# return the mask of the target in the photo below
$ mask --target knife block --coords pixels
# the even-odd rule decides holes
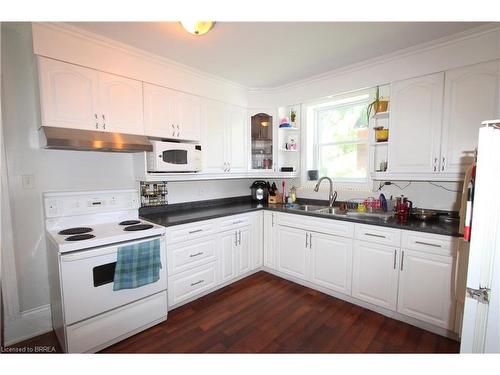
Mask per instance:
[[[274,204],[283,203],[283,194],[281,193],[276,193],[276,195],[274,196],[269,195],[268,198],[268,203],[270,204]]]

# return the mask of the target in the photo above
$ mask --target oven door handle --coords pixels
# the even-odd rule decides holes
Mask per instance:
[[[160,238],[160,246],[162,246],[162,236],[156,236],[154,237],[149,237],[146,239],[141,239],[137,241],[132,241],[123,243],[115,244],[111,244],[107,246],[101,248],[93,249],[86,249],[73,252],[61,255],[61,262],[69,262],[96,257],[117,253],[118,248],[122,246],[126,246],[144,242],[148,242]]]

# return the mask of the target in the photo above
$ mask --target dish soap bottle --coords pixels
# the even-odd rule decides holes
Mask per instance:
[[[295,203],[296,199],[297,199],[296,194],[296,190],[297,190],[295,186],[291,186],[293,187],[290,190],[290,199],[291,203]]]

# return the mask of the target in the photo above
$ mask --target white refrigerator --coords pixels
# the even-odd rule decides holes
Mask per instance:
[[[461,353],[500,353],[500,187],[500,120],[482,122],[479,135],[476,176],[474,188],[474,198],[472,216],[471,236],[464,311],[461,335]]]

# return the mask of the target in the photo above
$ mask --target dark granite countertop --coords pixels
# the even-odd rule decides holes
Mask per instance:
[[[341,215],[332,215],[313,212],[302,211],[280,205],[260,205],[254,202],[248,197],[233,198],[191,203],[174,204],[161,207],[140,208],[140,216],[144,219],[166,227],[222,217],[261,210],[266,210],[296,214],[334,220],[339,220],[372,225],[437,234],[460,237],[458,223],[447,223],[438,221],[424,222],[416,220],[410,220],[408,224],[404,225],[399,224],[394,217],[387,220],[374,217],[352,217]]]

